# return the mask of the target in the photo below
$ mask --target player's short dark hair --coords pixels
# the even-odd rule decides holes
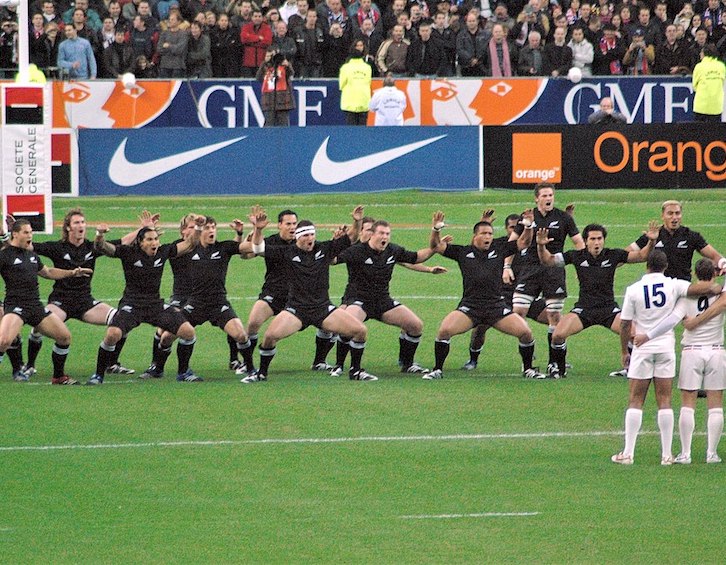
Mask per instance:
[[[700,280],[705,281],[709,281],[716,277],[716,265],[711,259],[707,258],[701,258],[696,264],[694,269],[696,276]]]
[[[27,225],[31,225],[29,221],[24,219],[19,219],[14,222],[11,229],[11,233],[19,233],[23,227]]]
[[[370,223],[372,224],[375,223],[375,219],[373,217],[369,216],[364,216],[361,221],[361,224]]]
[[[535,185],[534,189],[534,193],[535,197],[538,197],[541,190],[546,188],[550,188],[554,191],[555,187],[552,183],[548,182],[540,182]]]
[[[646,261],[646,265],[647,269],[651,272],[664,272],[668,266],[668,260],[666,255],[662,250],[655,249],[650,252],[648,256]]]
[[[78,215],[85,217],[84,213],[82,212],[81,208],[73,208],[67,212],[63,219],[61,239],[63,241],[68,241],[68,234],[72,217]]]
[[[515,221],[519,222],[521,219],[521,215],[517,214],[510,214],[505,218],[504,225],[505,229],[509,224],[509,222],[514,220]]]
[[[278,215],[278,223],[282,223],[284,216],[289,215],[294,215],[297,219],[297,213],[289,209],[288,209],[281,211]]]
[[[216,219],[214,217],[210,216],[206,216],[205,223],[205,225],[217,225]]]
[[[483,220],[478,222],[474,225],[472,233],[476,234],[481,226],[487,226],[493,229],[493,227],[491,223]]]
[[[607,232],[606,228],[602,225],[592,223],[594,224],[589,224],[583,229],[582,236],[584,240],[587,240],[590,232],[598,231],[602,233],[604,239],[607,238]]]
[[[371,227],[372,231],[376,231],[377,227],[386,227],[390,228],[390,223],[384,220],[378,220],[373,223]]]
[[[296,227],[300,228],[308,226],[313,226],[314,228],[314,224],[312,221],[308,220],[302,220],[298,222],[298,226]]]

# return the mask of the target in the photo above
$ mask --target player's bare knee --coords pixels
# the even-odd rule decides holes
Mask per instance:
[[[195,331],[192,325],[187,322],[181,325],[177,332],[177,336],[181,339],[187,341],[191,341],[195,339]],[[164,340],[162,339],[162,345]]]
[[[356,320],[356,324],[351,326],[352,334],[352,339],[355,341],[362,342],[366,341],[367,337],[367,327],[363,323]]]
[[[518,336],[520,343],[525,344],[531,344],[534,339],[532,331],[528,327],[521,331]]]
[[[103,341],[107,345],[114,345],[121,340],[122,336],[122,332],[120,328],[114,327],[112,326],[107,328],[106,334]]]
[[[424,327],[424,322],[417,317],[415,317],[405,323],[402,328],[408,335],[414,336],[418,336],[422,335]]]

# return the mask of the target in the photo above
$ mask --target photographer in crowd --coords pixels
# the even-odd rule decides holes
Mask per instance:
[[[256,79],[262,83],[262,98],[261,103],[265,121],[263,127],[290,126],[289,118],[290,110],[295,108],[292,86],[293,70],[291,65],[287,58],[276,49],[271,47],[266,51],[264,61],[257,71]]]

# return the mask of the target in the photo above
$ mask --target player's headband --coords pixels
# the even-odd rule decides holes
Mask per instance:
[[[303,236],[310,234],[315,235],[316,231],[315,227],[311,225],[299,227],[295,230],[295,239],[298,239]]]

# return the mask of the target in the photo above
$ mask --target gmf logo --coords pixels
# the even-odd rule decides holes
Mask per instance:
[[[512,138],[512,184],[528,184],[545,181],[555,183],[561,182],[562,138],[561,133],[513,133]]]

